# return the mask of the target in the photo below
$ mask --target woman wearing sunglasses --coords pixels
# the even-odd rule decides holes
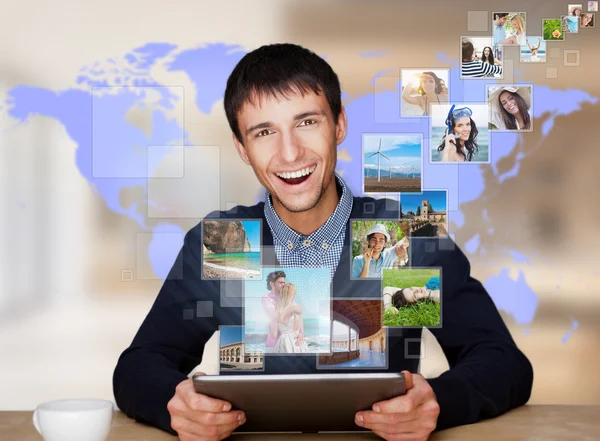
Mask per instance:
[[[471,161],[475,152],[479,149],[476,140],[478,134],[478,130],[474,121],[471,117],[472,113],[471,109],[467,107],[456,109],[454,104],[450,110],[447,118],[445,122],[447,126],[446,133],[438,147],[438,151],[442,152],[441,162],[460,162]]]

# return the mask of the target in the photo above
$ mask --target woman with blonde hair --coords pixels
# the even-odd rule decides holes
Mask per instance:
[[[515,31],[515,35],[514,33],[512,37],[514,44],[525,45],[526,38],[525,37],[525,20],[521,14],[515,14],[510,21],[512,26]]]
[[[281,290],[275,309],[278,321],[279,336],[275,344],[273,351],[275,353],[308,353],[308,348],[304,339],[304,325],[302,315],[302,307],[294,302],[296,291],[296,286],[290,283],[286,283]]]

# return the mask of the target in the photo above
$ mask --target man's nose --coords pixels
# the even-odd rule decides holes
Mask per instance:
[[[292,130],[288,132],[284,132],[282,138],[281,151],[280,149],[281,155],[285,162],[290,163],[296,162],[300,156],[303,149],[299,137]]]

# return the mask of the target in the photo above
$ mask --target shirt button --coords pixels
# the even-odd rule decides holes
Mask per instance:
[[[288,242],[287,246],[289,250],[292,250],[294,246],[292,242]]]
[[[306,239],[303,241],[304,245],[304,246],[308,247],[312,244],[311,243],[310,239]]]
[[[328,244],[325,242],[322,243],[322,248],[325,249],[329,248],[328,247]]]

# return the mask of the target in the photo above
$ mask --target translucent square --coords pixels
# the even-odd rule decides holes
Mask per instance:
[[[129,270],[122,270],[122,281],[124,282],[129,281],[133,281],[133,270],[127,269]]]
[[[186,320],[190,320],[194,319],[194,310],[192,309],[184,309],[183,312],[183,319]]]
[[[549,79],[555,79],[559,76],[558,75],[557,67],[546,67],[546,72],[545,70],[546,78]]]
[[[212,318],[213,316],[213,308],[214,302],[212,301],[197,301],[196,304],[196,314],[198,318]]]
[[[580,50],[564,50],[563,55],[563,66],[572,67],[579,67],[580,65]]]
[[[184,178],[184,146],[149,146],[147,154],[147,178]]]
[[[374,214],[375,210],[374,208],[375,206],[374,202],[364,202],[363,205],[363,213],[366,214]]]
[[[554,48],[550,48],[550,58],[560,58],[560,48],[556,47],[552,47]]]
[[[448,237],[440,240],[439,245],[439,249],[442,250],[454,250],[456,247],[455,236],[456,235],[452,233],[448,233]]]
[[[374,79],[374,92],[373,96],[374,102],[374,124],[395,124],[404,123],[413,124],[416,122],[410,118],[400,118],[400,94],[399,90],[400,84],[400,72],[394,75],[383,75]]]
[[[428,253],[435,253],[436,251],[436,241],[431,240],[427,240],[425,243],[425,252]]]
[[[91,130],[92,172],[93,178],[148,178],[148,146],[182,146],[184,142],[184,128],[177,122],[184,120],[183,105],[172,106],[172,101],[183,97],[183,86],[102,86],[92,88],[92,126]],[[160,162],[159,157],[153,157],[153,163]],[[155,130],[156,125],[160,125],[160,130]]]
[[[183,245],[184,237],[184,233],[137,233],[136,240],[136,276],[138,280],[165,280],[168,274],[171,279],[183,279],[182,273],[183,267],[181,260],[177,261],[177,256]]]
[[[489,11],[468,11],[468,31],[479,32],[488,32],[488,23]]]
[[[404,359],[422,359],[426,358],[426,352],[425,348],[426,346],[423,342],[423,338],[405,338],[404,353]]]
[[[170,178],[148,179],[148,218],[160,218],[183,219],[189,218],[200,219],[220,206],[220,146],[185,146],[184,178]]]
[[[512,49],[520,50],[520,47],[515,47],[505,46],[505,53],[502,68],[503,71],[502,78],[498,80],[499,83],[503,83],[514,84],[514,60],[509,58],[506,56],[509,50]]]

